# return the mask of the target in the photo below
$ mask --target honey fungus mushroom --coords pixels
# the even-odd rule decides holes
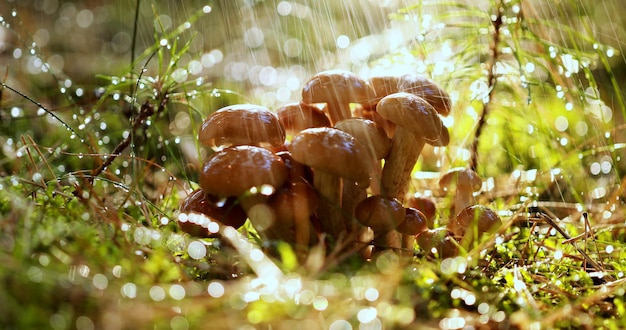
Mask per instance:
[[[351,72],[343,70],[329,70],[320,72],[312,77],[305,85],[302,92],[302,102],[307,104],[326,103],[325,109],[328,113],[332,124],[333,125],[341,120],[353,117],[350,105],[351,103],[365,104],[369,103],[375,97],[374,92],[368,81],[361,78]]]
[[[479,241],[484,234],[492,233],[498,229],[502,223],[500,218],[497,213],[488,207],[481,205],[472,205],[461,210],[453,220],[448,223],[447,227],[460,242],[462,246],[469,247],[474,241]]]
[[[482,180],[478,174],[471,169],[459,167],[451,169],[442,176],[439,181],[439,186],[445,193],[454,190],[454,206],[451,213],[453,216],[467,207],[475,204],[476,200],[474,194],[480,191],[482,186]]]
[[[348,229],[342,214],[341,203],[341,179],[343,178],[361,187],[365,188],[369,186],[369,163],[365,161],[367,157],[366,153],[359,145],[354,137],[349,134],[337,129],[324,127],[304,129],[293,137],[288,149],[294,159],[298,162],[312,168],[315,188],[320,196],[320,204],[317,213],[323,232],[328,233],[331,238],[336,240]]]
[[[178,218],[178,226],[185,232],[193,236],[203,238],[210,238],[219,237],[218,231],[220,225],[225,225],[237,228],[241,227],[245,222],[247,217],[242,208],[231,198],[219,198],[208,194],[201,189],[196,189],[185,198],[180,207],[180,214]]]
[[[277,111],[278,118],[283,125],[287,134],[292,136],[296,134],[300,131],[308,128],[319,127],[330,127],[331,125],[329,119],[323,111],[314,105],[301,102],[291,103],[280,107]]]
[[[200,176],[199,184],[204,191],[215,196],[226,197],[236,197],[248,216],[253,226],[261,233],[271,227],[275,221],[269,208],[265,203],[266,199],[284,184],[288,174],[287,169],[282,159],[268,150],[260,147],[250,146],[234,146],[216,152],[204,162]]]
[[[425,143],[438,143],[442,135],[442,131],[447,129],[443,124],[433,107],[423,99],[408,93],[394,93],[381,99],[377,106],[377,112],[386,119],[394,122],[397,126],[393,137],[391,150],[387,158],[382,172],[381,187],[382,193],[403,200],[408,190],[411,172],[420,155]]]
[[[216,150],[230,146],[244,145],[265,146],[270,146],[274,148],[279,148],[284,144],[285,138],[285,131],[276,114],[264,107],[252,104],[237,104],[222,108],[209,115],[202,124],[198,135],[200,143]]]
[[[394,235],[390,241],[387,233],[394,231],[401,223],[405,221],[406,212],[401,202],[394,198],[377,195],[373,195],[360,202],[355,209],[355,217],[363,226],[370,227],[374,233],[374,244],[376,250],[389,249],[400,249],[402,242],[395,239]]]

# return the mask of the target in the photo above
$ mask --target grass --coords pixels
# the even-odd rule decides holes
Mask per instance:
[[[388,251],[367,262],[357,254],[312,248],[306,261],[300,263],[287,243],[261,241],[250,224],[235,232],[222,229],[226,240],[194,238],[178,229],[177,209],[185,196],[197,186],[199,162],[207,153],[195,139],[201,122],[209,113],[225,105],[245,102],[277,104],[275,85],[214,78],[222,72],[205,67],[206,76],[191,70],[208,53],[197,45],[219,17],[226,19],[238,12],[229,7],[176,7],[166,16],[164,7],[142,5],[121,26],[138,34],[131,42],[143,50],[131,55],[131,64],[116,57],[109,72],[91,70],[93,77],[77,82],[57,67],[48,49],[31,46],[36,26],[27,22],[27,5],[4,3],[18,14],[2,16],[3,27],[21,51],[30,52],[30,61],[41,60],[39,71],[20,77],[12,66],[4,68],[0,104],[2,154],[0,170],[0,324],[7,328],[108,328],[277,328],[379,329],[384,328],[624,328],[625,258],[623,127],[624,103],[617,87],[620,72],[614,71],[617,48],[601,42],[593,29],[592,11],[574,15],[572,9],[585,4],[572,1],[557,5],[516,1],[489,1],[484,8],[455,1],[422,1],[394,11],[385,21],[411,28],[407,44],[363,60],[368,66],[361,73],[410,68],[429,75],[451,93],[455,111],[451,120],[451,147],[426,151],[414,172],[413,192],[435,196],[439,209],[437,225],[446,223],[451,200],[434,188],[432,179],[452,166],[473,166],[486,182],[477,201],[498,211],[505,225],[453,258],[437,258],[416,246],[412,259]],[[294,70],[298,58],[280,54],[273,67],[295,75],[319,70],[312,45],[332,48],[333,40],[304,39],[292,15],[264,30],[311,47]],[[307,24],[345,19],[340,5],[303,3],[310,10]],[[223,49],[224,61],[242,62],[227,56],[242,50],[246,39],[232,31],[221,48],[203,40],[204,49]],[[274,3],[261,2],[250,8],[263,21],[271,21]],[[357,19],[352,39],[377,35]],[[267,45],[250,51],[257,56],[275,45],[267,38]],[[141,24],[141,17],[150,17],[151,25]],[[110,13],[112,24],[121,19]]]

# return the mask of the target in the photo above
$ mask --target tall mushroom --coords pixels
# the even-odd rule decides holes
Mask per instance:
[[[353,73],[343,70],[331,70],[321,72],[312,77],[305,85],[302,92],[302,102],[307,104],[326,103],[326,109],[333,125],[339,121],[345,119],[352,117],[350,103],[356,103],[365,104],[370,102],[374,97],[374,92],[368,81],[360,78]]]
[[[321,127],[305,129],[294,136],[288,148],[292,156],[296,161],[313,168],[314,186],[320,196],[320,204],[317,213],[323,231],[329,234],[332,239],[337,240],[341,234],[345,232],[346,226],[343,219],[340,196],[341,178],[354,182],[360,187],[369,187],[369,163],[362,161],[367,159],[367,154],[361,148],[353,136],[337,129]]]
[[[382,171],[381,182],[381,194],[397,198],[403,202],[408,191],[413,168],[426,142],[440,144],[447,128],[443,124],[433,107],[423,99],[412,94],[400,92],[388,95],[381,99],[377,106],[377,112],[384,118],[396,124],[396,128],[392,141],[392,146]],[[402,241],[402,234],[393,231],[387,234],[396,238],[389,237],[388,240]]]
[[[361,146],[367,153],[367,159],[362,161],[370,163],[370,189],[374,195],[380,193],[381,160],[388,155],[391,145],[391,141],[387,136],[384,130],[372,121],[361,118],[349,118],[341,121],[335,124],[335,128],[343,131],[353,136]],[[354,212],[354,209],[359,202],[367,197],[367,190],[344,179],[342,201],[342,206],[347,215],[352,216]]]
[[[412,94],[400,92],[389,95],[381,99],[377,106],[377,112],[383,117],[393,122],[397,125],[393,139],[390,154],[386,159],[382,174],[382,193],[403,200],[408,190],[411,173],[425,143],[438,143],[446,133],[442,133],[446,128],[432,106],[423,99]]]
[[[199,184],[204,191],[210,194],[223,197],[236,197],[246,212],[251,223],[261,234],[273,225],[278,219],[274,219],[270,209],[264,202],[267,198],[283,185],[287,177],[287,170],[282,159],[266,149],[253,146],[236,146],[223,149],[210,156],[204,163],[200,175]]]
[[[250,104],[237,104],[222,108],[213,113],[203,122],[198,136],[200,143],[216,150],[230,146],[243,145],[270,146],[274,148],[278,148],[282,146],[285,140],[285,131],[277,116],[267,108],[258,105]]]
[[[452,219],[459,212],[467,207],[475,204],[476,202],[474,194],[480,191],[482,186],[482,181],[478,174],[469,168],[462,168],[460,167],[451,169],[442,176],[439,181],[439,186],[445,193],[455,189],[454,200],[454,206],[451,210]]]

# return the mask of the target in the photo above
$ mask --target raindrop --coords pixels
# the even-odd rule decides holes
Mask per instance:
[[[207,290],[210,296],[214,297],[215,298],[219,298],[223,296],[225,292],[225,289],[223,285],[219,282],[211,282],[208,286]]]
[[[166,295],[166,294],[165,290],[161,287],[157,285],[153,286],[152,286],[149,291],[150,298],[155,301],[161,301],[165,299]]]
[[[203,258],[206,256],[207,252],[206,246],[201,242],[199,241],[194,241],[189,244],[187,249],[189,256],[193,259],[198,260]]]
[[[100,290],[103,290],[107,288],[108,286],[108,280],[106,276],[102,274],[99,273],[94,276],[92,281],[94,287]]]
[[[131,299],[136,298],[137,294],[137,288],[135,284],[130,282],[123,285],[120,290],[122,295],[127,298]]]
[[[373,307],[368,307],[361,309],[357,314],[357,319],[362,323],[368,323],[373,321],[377,316],[377,310]]]
[[[172,285],[169,290],[169,293],[172,298],[176,300],[180,300],[184,299],[186,293],[184,287],[180,285],[176,284],[174,285]]]
[[[366,300],[371,301],[376,301],[379,297],[379,292],[377,289],[373,288],[367,288],[369,289],[365,290],[364,296]]]
[[[328,299],[322,296],[317,296],[314,300],[312,304],[315,309],[319,311],[323,311],[327,309],[328,305]]]

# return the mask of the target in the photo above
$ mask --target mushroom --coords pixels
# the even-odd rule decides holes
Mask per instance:
[[[284,127],[287,135],[293,136],[298,133],[298,132],[307,128],[320,127],[330,127],[330,120],[323,111],[314,105],[300,102],[296,103],[291,103],[280,107],[277,111],[277,116]]]
[[[407,250],[403,250],[403,254],[407,256],[412,256],[415,243],[415,236],[419,234],[424,231],[428,230],[428,225],[426,217],[422,212],[414,208],[405,208],[405,219],[395,230],[401,234],[402,234],[402,247]]]
[[[423,99],[412,94],[400,92],[388,95],[380,100],[377,106],[377,112],[383,117],[393,122],[397,125],[393,139],[390,153],[385,162],[382,173],[381,190],[383,194],[404,200],[409,187],[411,173],[425,143],[436,143],[441,139],[442,133],[446,129],[433,107]]]
[[[280,151],[275,154],[283,160],[287,169],[288,173],[287,181],[289,184],[301,182],[306,183],[313,183],[313,173],[310,167],[304,165],[298,162],[294,159],[289,151]]]
[[[210,194],[222,197],[236,197],[248,216],[252,224],[262,236],[265,230],[271,227],[276,220],[272,216],[271,211],[264,202],[272,194],[284,183],[287,177],[287,169],[282,159],[266,149],[253,146],[235,146],[220,150],[208,158],[204,163],[200,174],[199,183],[202,189]]]
[[[341,121],[335,124],[335,128],[343,131],[353,136],[361,146],[367,153],[367,158],[362,161],[370,163],[370,189],[373,194],[380,194],[381,160],[388,155],[391,145],[391,141],[387,136],[383,129],[381,128],[372,121],[361,118],[349,118]],[[349,216],[353,215],[355,206],[367,196],[367,190],[344,179],[343,187],[342,204],[343,209]]]
[[[475,192],[479,192],[482,186],[482,181],[476,172],[468,168],[452,168],[442,176],[439,181],[439,186],[445,193],[455,188],[454,203],[451,214],[454,215],[465,208],[476,203],[474,195]]]
[[[294,159],[298,162],[312,168],[314,180],[314,186],[320,197],[320,204],[317,214],[323,230],[333,239],[337,240],[346,229],[346,225],[343,220],[340,197],[340,190],[341,178],[354,183],[360,187],[365,188],[369,186],[369,163],[361,161],[367,158],[367,154],[360,146],[354,137],[347,133],[333,128],[320,127],[305,129],[294,136],[288,149]]]
[[[178,224],[183,231],[193,236],[203,238],[212,238],[219,237],[219,225],[221,224],[238,228],[244,224],[247,218],[245,213],[233,198],[220,198],[207,194],[201,189],[196,189],[184,199],[180,207],[180,214],[178,218]],[[212,222],[216,222],[218,226],[212,226]],[[203,216],[196,216],[199,214],[205,215]]]
[[[355,210],[355,218],[364,226],[370,227],[374,233],[374,245],[376,250],[385,249],[401,249],[401,243],[396,237],[387,235],[389,233],[394,231],[405,219],[406,212],[401,202],[394,198],[381,195],[374,195],[365,199],[358,204]]]
[[[429,228],[434,228],[434,222],[437,210],[436,205],[432,198],[427,197],[423,196],[412,196],[405,202],[408,207],[414,208],[422,212],[426,218],[427,222]]]
[[[268,145],[275,148],[279,148],[284,144],[285,138],[285,131],[277,116],[267,108],[258,105],[248,104],[238,104],[222,108],[213,113],[202,123],[200,131],[198,135],[200,143],[216,150],[229,146],[246,145],[264,146]]]
[[[458,253],[458,244],[451,233],[447,228],[441,227],[434,229],[429,229],[420,233],[416,237],[417,242],[421,249],[429,255],[441,258],[448,258],[455,257]]]
[[[423,99],[412,94],[400,92],[388,95],[381,99],[377,106],[377,111],[382,117],[395,123],[396,127],[392,142],[391,150],[385,161],[381,178],[381,193],[403,201],[408,191],[413,168],[426,142],[435,144],[440,139],[445,128],[433,107]],[[401,235],[397,233],[389,233],[390,236],[396,236],[396,239],[401,240]]]
[[[296,182],[281,188],[273,195],[268,199],[267,204],[273,212],[275,218],[280,219],[279,226],[276,222],[268,230],[270,238],[280,239],[293,245],[297,256],[302,262],[310,245],[315,242],[316,235],[311,223],[310,218],[317,208],[319,203],[319,199],[312,187],[302,182]]]
[[[461,210],[453,220],[448,223],[447,227],[460,241],[462,246],[468,247],[474,242],[479,240],[486,233],[491,233],[501,226],[502,221],[495,211],[483,205],[472,205]]]
[[[447,92],[442,89],[433,81],[427,77],[415,74],[406,74],[399,78],[397,85],[399,91],[411,93],[424,99],[435,108],[438,113],[444,117],[449,115],[452,107],[451,100]]]
[[[302,102],[307,104],[326,103],[326,110],[329,114],[332,125],[344,119],[351,118],[352,114],[350,107],[350,103],[368,104],[374,97],[374,91],[367,81],[348,71],[342,70],[330,70],[321,72],[312,77],[305,85],[302,92]]]

